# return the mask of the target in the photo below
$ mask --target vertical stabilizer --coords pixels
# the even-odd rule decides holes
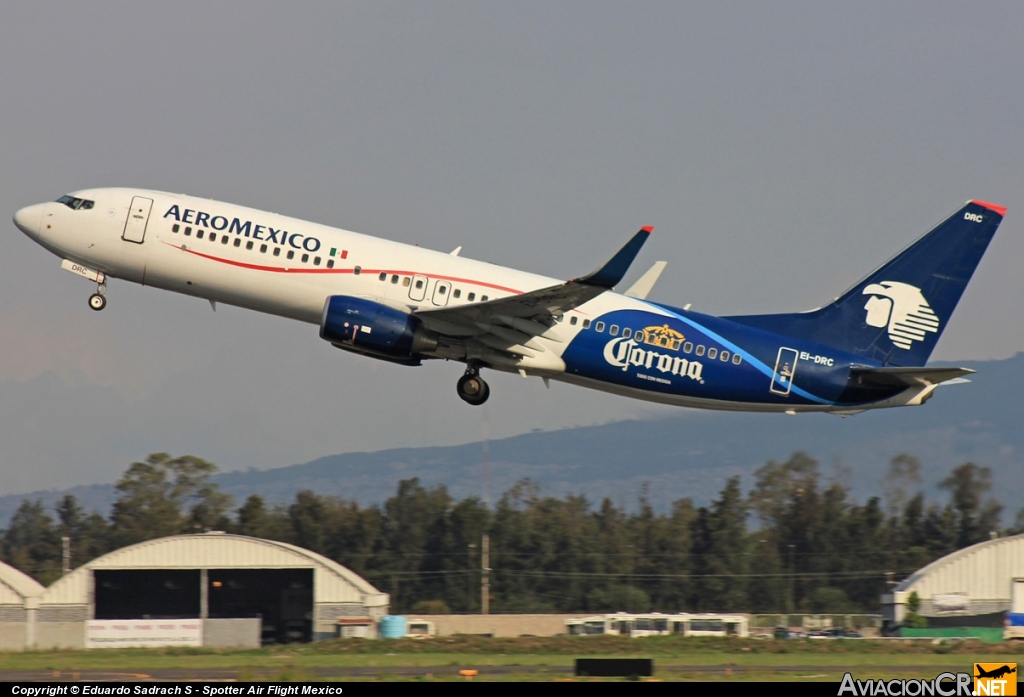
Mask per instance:
[[[973,200],[826,307],[807,313],[729,317],[734,321],[770,331],[812,341],[895,366],[924,366],[1006,212],[1006,208],[981,201]]]

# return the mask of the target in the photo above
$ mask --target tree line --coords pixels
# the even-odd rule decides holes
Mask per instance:
[[[302,490],[289,505],[269,505],[258,495],[249,496],[239,508],[210,478],[218,468],[199,457],[156,454],[132,464],[116,484],[117,497],[108,516],[85,512],[72,494],[63,497],[50,512],[40,501],[24,500],[0,535],[2,559],[48,585],[62,575],[64,537],[69,539],[72,569],[113,549],[162,536],[218,530],[292,543],[327,556],[358,573],[390,596],[392,612],[480,612],[481,536],[489,535],[490,612],[721,611],[842,613],[877,611],[880,596],[888,587],[934,559],[997,534],[1024,533],[1024,508],[1010,527],[999,527],[1003,507],[991,495],[991,469],[968,462],[953,469],[939,484],[948,501],[929,501],[921,489],[920,462],[909,454],[895,457],[877,495],[859,504],[841,482],[825,480],[816,459],[797,452],[784,462],[770,461],[754,472],[752,487],[745,493],[739,477],[731,477],[710,505],[697,506],[688,498],[678,499],[666,512],[655,512],[644,489],[632,511],[617,506],[607,498],[596,504],[581,495],[545,496],[537,484],[524,478],[489,506],[474,496],[455,501],[444,486],[425,487],[416,478],[400,481],[395,494],[380,505],[363,506],[347,499]]]

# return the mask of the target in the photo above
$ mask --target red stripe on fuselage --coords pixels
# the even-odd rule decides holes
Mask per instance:
[[[305,268],[290,268],[259,265],[242,262],[213,256],[177,245],[165,242],[166,245],[209,260],[247,269],[277,273],[312,274],[354,274],[354,268],[325,269]],[[361,274],[378,274],[383,272],[390,274],[414,276],[420,275],[439,280],[444,280],[469,284],[486,287],[515,294],[522,294],[522,291],[490,283],[470,279],[432,274],[413,271],[378,269],[361,269]]]

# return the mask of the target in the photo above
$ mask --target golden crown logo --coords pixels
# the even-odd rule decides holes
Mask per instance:
[[[646,327],[643,331],[643,343],[653,346],[656,346],[678,351],[685,338],[684,335],[672,329],[667,324],[662,326],[652,326]]]

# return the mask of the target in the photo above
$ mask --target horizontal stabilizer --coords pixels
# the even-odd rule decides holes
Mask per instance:
[[[972,369],[951,367],[852,367],[851,372],[851,378],[861,384],[866,385],[890,387],[912,387],[936,385],[976,372]]]
[[[639,279],[623,294],[627,296],[644,300],[653,288],[668,263],[665,261],[658,261]]]

